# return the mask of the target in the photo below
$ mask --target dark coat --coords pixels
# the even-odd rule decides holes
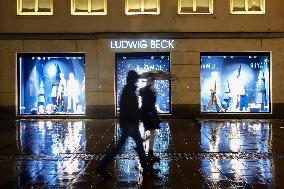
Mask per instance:
[[[150,86],[146,86],[140,90],[140,94],[142,98],[142,102],[141,113],[143,124],[145,128],[145,130],[148,130],[159,129],[159,125],[161,121],[155,106],[156,100],[156,92],[152,90]]]
[[[139,109],[138,100],[137,96],[135,92],[136,90],[136,86],[127,84],[123,89],[120,100],[120,118],[119,116],[120,126],[122,127],[128,124],[133,124],[137,125],[139,124],[140,114]]]

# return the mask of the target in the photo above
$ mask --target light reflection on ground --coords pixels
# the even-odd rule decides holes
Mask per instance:
[[[269,144],[271,137],[270,126],[272,125],[268,122],[243,122],[237,121],[229,122],[203,121],[201,124],[201,148],[207,152],[254,152],[269,153]],[[217,187],[220,180],[226,180],[232,181],[232,187],[238,187],[239,184],[244,185],[255,183],[268,184],[273,181],[272,174],[273,172],[271,159],[258,159],[256,155],[255,159],[220,159],[214,158],[201,160],[202,173],[206,181],[213,187]]]
[[[115,176],[106,182],[98,177],[95,169],[105,152],[120,136],[119,124],[114,120],[19,120],[12,125],[1,129],[0,136],[0,169],[10,171],[0,174],[0,188],[7,188],[41,188],[51,187],[92,188],[135,188],[139,187],[152,188],[158,187],[175,188],[237,188],[264,187],[281,188],[284,184],[284,169],[283,165],[284,155],[284,137],[282,121],[256,120],[201,120],[199,124],[191,124],[190,120],[168,120],[161,125],[161,129],[157,131],[157,137],[154,146],[154,153],[162,158],[160,163],[155,163],[153,168],[161,170],[155,177],[148,178],[142,176],[138,156],[134,149],[135,145],[132,139],[128,139],[127,144],[109,167],[109,171]],[[140,128],[142,137],[146,135],[141,123]],[[148,139],[143,144],[148,152]]]

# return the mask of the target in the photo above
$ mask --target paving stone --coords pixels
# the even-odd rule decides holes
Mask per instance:
[[[137,153],[134,149],[136,145],[132,139],[128,139],[122,150],[111,163],[108,168],[114,177],[108,180],[104,180],[96,173],[96,168],[102,158],[110,148],[114,147],[120,136],[119,124],[114,120],[34,120],[6,120],[0,128],[0,170],[4,170],[0,174],[0,188],[280,188],[284,187],[284,163],[284,130],[279,128],[283,126],[283,120],[199,120],[198,124],[191,124],[193,120],[165,120],[157,134],[154,146],[154,153],[161,158],[160,163],[155,163],[153,167],[161,171],[152,177],[143,177],[142,170]],[[145,136],[143,125],[140,124],[141,136]],[[149,141],[145,140],[144,145],[148,152]]]

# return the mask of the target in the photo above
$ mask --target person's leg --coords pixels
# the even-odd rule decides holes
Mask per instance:
[[[52,104],[55,105],[56,105],[56,97],[51,97],[52,101]]]
[[[206,107],[206,111],[211,111],[212,110],[213,98],[212,91],[210,97],[210,98],[208,103]]]
[[[68,98],[67,96],[62,97],[64,98],[64,103],[63,101],[64,105],[64,112],[66,113],[67,112]]]
[[[61,93],[61,112],[64,112],[65,107],[64,106],[64,95],[65,94]]]
[[[77,102],[76,97],[73,97],[73,112],[76,113],[77,111]]]
[[[154,143],[156,135],[156,130],[154,129],[152,130],[150,130],[150,137],[149,146],[148,159],[147,157],[148,161],[150,161],[155,162],[160,160],[160,158],[154,155],[153,151]]]
[[[146,168],[147,169],[148,169],[147,164],[147,160],[145,152],[143,145],[143,140],[140,134],[138,126],[133,125],[130,130],[130,135],[134,140],[136,144],[136,148],[135,149],[137,152],[139,156],[141,166],[142,166],[144,172]]]
[[[143,169],[143,176],[147,176],[148,175],[152,176],[161,171],[158,169],[153,169],[152,165],[154,164],[148,163],[147,159],[143,145],[143,141],[141,136],[139,130],[138,126],[133,126],[133,129],[131,129],[131,135],[130,135],[135,141],[137,147],[135,149],[139,155],[140,163]]]
[[[68,94],[68,98],[67,96],[68,99],[67,104],[68,102],[67,108],[67,112],[71,112],[71,94]]]
[[[102,159],[97,169],[99,173],[106,173],[106,170],[108,165],[111,161],[121,150],[126,141],[127,137],[129,136],[128,129],[123,129],[121,137],[118,142],[116,146],[108,151],[104,157]]]
[[[153,151],[155,136],[156,136],[156,132],[154,128],[153,130],[150,130],[150,135],[149,146],[149,150],[152,150]]]

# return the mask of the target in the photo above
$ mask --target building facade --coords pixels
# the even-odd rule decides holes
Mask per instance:
[[[5,117],[15,117],[21,115],[21,97],[23,100],[21,85],[26,82],[24,75],[27,70],[21,71],[19,54],[26,54],[36,57],[41,57],[73,53],[83,54],[84,62],[84,73],[81,77],[81,87],[84,81],[84,103],[82,116],[88,118],[113,118],[117,115],[118,71],[118,57],[126,58],[137,57],[164,57],[165,53],[169,58],[168,70],[176,76],[175,80],[170,82],[169,92],[168,109],[165,113],[168,118],[211,117],[280,118],[284,116],[284,82],[282,78],[284,71],[284,13],[282,9],[284,2],[259,0],[229,1],[220,2],[216,0],[201,1],[197,0],[188,1],[176,0],[143,0],[139,1],[123,0],[80,1],[66,0],[61,1],[49,0],[18,0],[8,1],[0,0],[0,55],[0,102],[1,115]],[[231,100],[226,108],[225,90],[222,86],[222,99],[215,99],[209,88],[203,87],[203,69],[207,66],[201,62],[211,57],[236,58],[243,55],[250,57],[266,56],[269,63],[266,79],[265,92],[259,88],[262,74],[261,69],[256,75],[251,88],[246,87],[244,92],[246,100],[241,100],[245,105],[239,105],[237,110],[228,111],[228,107],[232,105],[234,96],[230,95]],[[244,73],[246,62],[231,63],[238,67],[238,71]],[[224,81],[215,82],[215,90],[226,82],[225,76],[220,76]],[[41,96],[40,89],[40,81],[38,81],[37,97]],[[202,90],[207,91],[207,97],[203,102]],[[248,65],[254,63],[251,67],[257,67],[256,62],[247,61]],[[230,93],[234,85],[241,86],[231,82]],[[244,103],[253,97],[256,101]],[[226,69],[221,66],[216,72],[222,73],[221,69]],[[39,99],[34,107],[39,108]],[[48,94],[51,105],[52,96]],[[45,93],[45,102],[49,99]],[[32,93],[30,88],[24,90]],[[215,105],[209,107],[210,102]]]

